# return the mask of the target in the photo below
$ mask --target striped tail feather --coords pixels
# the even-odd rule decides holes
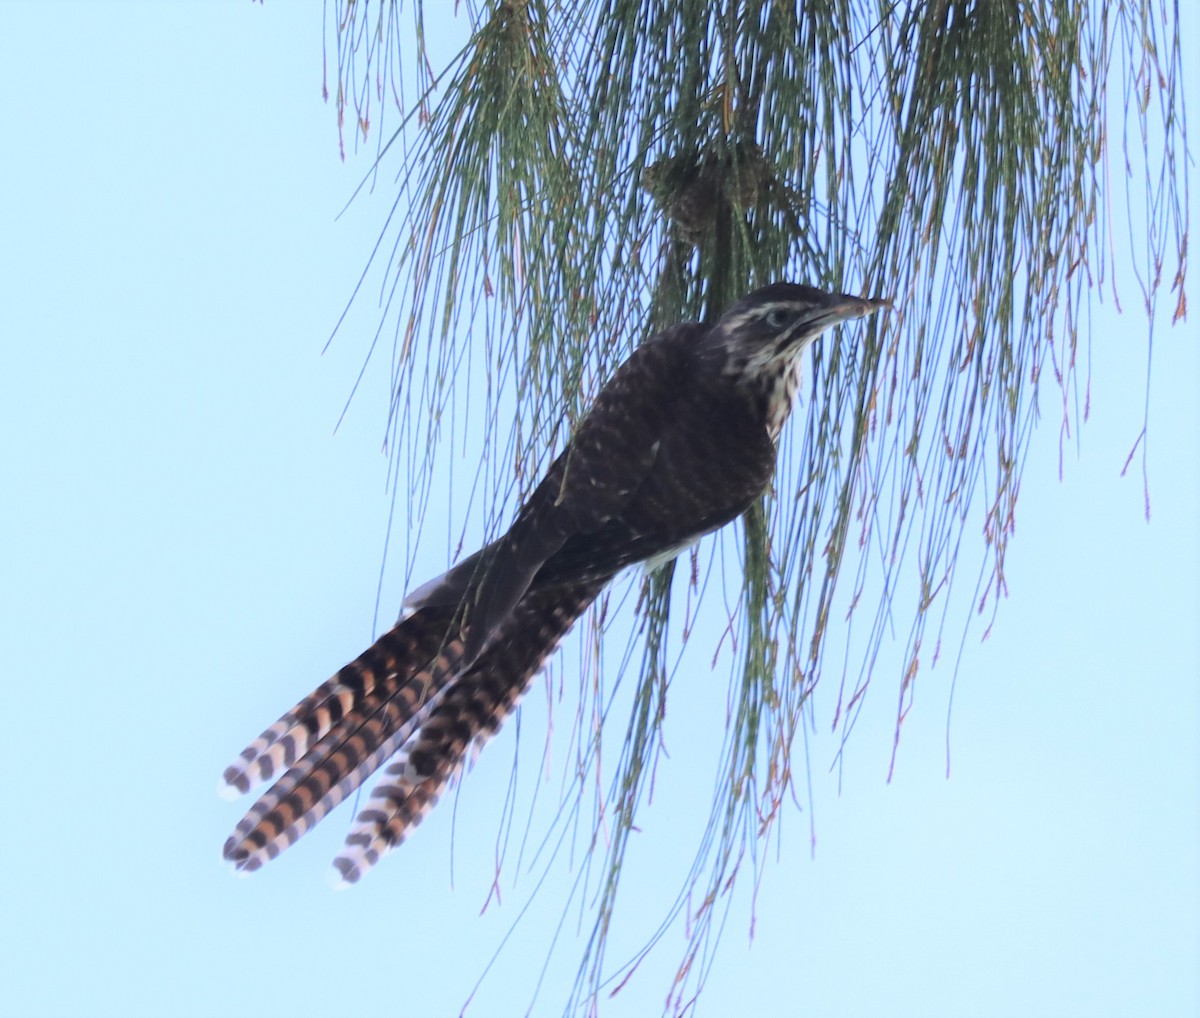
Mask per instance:
[[[294,843],[354,791],[401,747],[440,696],[441,688],[453,673],[441,670],[417,676],[416,681],[431,690],[424,705],[405,719],[397,709],[397,700],[382,691],[359,703],[354,715],[330,732],[272,786],[240,821],[225,846],[223,855],[240,869],[253,871]]]
[[[442,793],[461,768],[461,760],[446,759],[437,772],[425,780],[414,780],[409,777],[407,763],[402,761],[388,765],[385,778],[373,790],[371,804],[359,814],[342,850],[332,863],[337,872],[334,882],[336,886],[343,887],[354,885],[384,856],[400,845],[437,803]]]
[[[530,683],[559,642],[608,581],[603,579],[526,594],[472,665],[446,691],[374,789],[367,807],[359,814],[334,865],[342,884],[355,884],[387,853],[400,845],[432,809],[446,787],[460,771],[471,748],[481,748],[515,709]]]
[[[224,856],[239,869],[253,871],[294,843],[395,753],[433,709],[446,686],[461,667],[463,645],[461,635],[447,636],[451,612],[425,609],[402,622],[264,733],[226,773],[226,780],[234,789],[271,776],[280,759],[290,767],[246,814],[224,846]],[[345,697],[346,688],[355,692],[352,700]]]
[[[337,724],[352,714],[361,700],[370,695],[377,685],[393,680],[404,681],[432,658],[446,639],[453,619],[452,609],[442,607],[424,609],[402,620],[370,647],[283,715],[240,753],[238,759],[224,770],[222,794],[233,799],[296,763]]]

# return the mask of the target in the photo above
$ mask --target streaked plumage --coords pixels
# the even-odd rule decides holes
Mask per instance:
[[[799,354],[817,334],[840,321],[869,314],[885,304],[784,283],[765,287],[738,302],[711,327],[689,322],[649,338],[614,374],[504,536],[407,596],[402,621],[264,732],[224,773],[225,787],[235,795],[282,774],[245,816],[225,844],[224,856],[244,871],[256,869],[300,838],[381,766],[389,765],[334,863],[342,879],[353,883],[419,823],[460,768],[470,748],[494,734],[567,630],[620,569],[678,550],[738,517],[765,491],[775,468],[777,435],[792,405]]]

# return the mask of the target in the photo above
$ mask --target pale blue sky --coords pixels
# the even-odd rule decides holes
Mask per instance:
[[[486,909],[499,817],[514,756],[512,725],[417,835],[356,890],[335,895],[323,880],[349,819],[345,809],[262,873],[239,881],[218,861],[221,843],[241,812],[213,794],[219,772],[249,738],[368,641],[388,504],[380,442],[386,410],[384,372],[373,374],[338,434],[332,432],[368,341],[369,307],[326,356],[318,356],[378,228],[383,201],[365,202],[334,222],[366,164],[338,161],[333,109],[321,103],[321,5],[8,3],[0,9],[4,186],[0,191],[0,464],[8,484],[0,530],[0,664],[8,729],[3,740],[7,795],[0,990],[12,1015],[456,1015],[531,892],[537,871],[505,869],[502,906]],[[885,667],[850,746],[838,796],[828,690],[817,701],[820,734],[810,742],[818,845],[810,858],[807,815],[792,811],[758,897],[754,942],[748,946],[748,885],[737,901],[699,1013],[846,1015],[1194,1015],[1200,1007],[1200,705],[1200,364],[1195,326],[1157,328],[1150,386],[1150,524],[1143,521],[1141,478],[1119,474],[1142,423],[1147,329],[1129,284],[1120,318],[1099,303],[1091,346],[1091,419],[1058,475],[1057,413],[1051,408],[1029,456],[1007,574],[1010,595],[987,642],[969,641],[954,691],[952,777],[944,777],[949,668],[923,674],[892,783],[886,783],[895,692]],[[653,803],[642,811],[612,961],[652,932],[690,862],[716,770],[727,672],[706,667],[713,648],[699,645],[674,688]],[[513,1015],[527,1008],[571,872],[559,866],[478,991],[469,1014]],[[601,1013],[640,1016],[659,1009],[683,943],[675,930]],[[533,1011],[558,1014],[578,951],[570,920]],[[523,741],[541,747],[547,696],[537,686],[522,717]],[[557,725],[570,720],[572,644],[566,651]],[[444,540],[418,553],[417,573],[445,567]],[[1194,64],[1187,98],[1200,109]]]

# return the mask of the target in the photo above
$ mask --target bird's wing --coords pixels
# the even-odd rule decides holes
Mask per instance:
[[[660,436],[671,426],[680,392],[687,386],[688,349],[705,327],[694,323],[670,328],[639,347],[604,386],[568,444],[518,514],[510,530],[497,541],[413,592],[405,601],[405,608],[466,606],[470,625],[465,648],[465,662],[474,660],[528,590],[539,568],[571,538],[597,531],[629,504],[652,470],[658,453]]]

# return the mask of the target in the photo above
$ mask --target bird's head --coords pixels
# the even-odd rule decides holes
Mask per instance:
[[[769,434],[777,436],[791,409],[798,382],[797,367],[800,355],[819,334],[842,321],[865,317],[890,304],[889,300],[830,293],[808,286],[790,283],[776,283],[759,289],[738,301],[717,321],[707,337],[708,354],[721,362],[721,373],[760,404]]]
[[[758,289],[735,303],[715,324],[711,338],[723,349],[726,356],[725,371],[745,376],[748,382],[757,377],[776,377],[789,373],[800,353],[822,332],[843,321],[865,317],[890,304],[886,299],[864,298],[823,291],[809,286],[790,283],[776,283]]]

